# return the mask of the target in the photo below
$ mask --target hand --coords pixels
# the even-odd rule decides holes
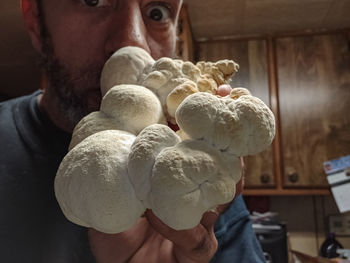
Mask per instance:
[[[218,206],[217,213],[211,212],[205,213],[199,225],[192,229],[177,231],[169,227],[162,222],[153,214],[151,210],[147,210],[144,217],[140,218],[136,225],[130,229],[122,233],[116,234],[107,234],[99,232],[93,229],[89,229],[89,238],[92,251],[98,263],[111,263],[128,262],[133,263],[144,262],[147,258],[147,262],[184,263],[202,263],[209,262],[214,255],[217,249],[217,241],[214,232],[214,225],[220,214],[226,210],[229,204]],[[242,180],[237,185],[237,191],[236,195],[239,194],[242,188]]]
[[[149,262],[167,262],[165,263],[179,262],[183,263],[208,262],[212,258],[217,248],[217,242],[214,233],[214,224],[218,216],[214,213],[206,213],[203,217],[202,222],[194,229],[177,231],[170,228],[164,224],[148,209],[144,218],[141,218],[137,224],[131,229],[122,233],[111,235],[105,234],[92,229],[89,230],[89,238],[92,251],[98,263],[135,262],[145,262],[145,258]]]
[[[218,95],[222,97],[229,95],[232,90],[232,87],[228,84],[224,84],[220,86],[219,86],[217,90],[217,95]]]
[[[144,262],[147,258],[147,262],[178,263],[199,263],[209,262],[214,255],[217,249],[217,241],[214,232],[214,225],[220,214],[224,213],[230,204],[217,206],[217,213],[211,212],[205,213],[199,225],[193,229],[177,231],[169,227],[163,223],[153,214],[151,210],[147,210],[145,214],[132,228],[122,233],[116,234],[106,234],[89,228],[89,238],[91,249],[96,259],[97,263],[115,263],[128,262],[133,263]],[[243,189],[244,167],[243,158],[241,158],[242,170],[242,179],[236,184],[236,196],[241,193]]]
[[[111,235],[105,234],[92,229],[89,230],[89,238],[92,251],[98,263],[135,262],[145,262],[145,258],[149,262],[164,262],[168,263],[177,262],[185,263],[208,262],[214,254],[217,248],[217,242],[214,233],[213,226],[218,216],[214,213],[206,213],[203,217],[201,224],[194,228],[189,230],[176,231],[163,224],[149,209],[146,213],[145,218],[141,218],[139,222],[131,229],[122,233]]]

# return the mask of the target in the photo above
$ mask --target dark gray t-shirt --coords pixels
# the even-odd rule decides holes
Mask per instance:
[[[54,195],[53,183],[57,169],[67,150],[71,135],[58,129],[40,112],[37,101],[38,91],[31,95],[8,101],[0,104],[0,246],[0,262],[4,263],[11,262],[22,263],[31,262],[35,263],[44,262],[88,262],[89,254],[86,229],[78,226],[66,220],[59,207]]]

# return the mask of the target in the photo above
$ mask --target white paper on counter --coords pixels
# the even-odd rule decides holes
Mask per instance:
[[[343,213],[349,211],[350,211],[350,182],[342,184],[336,186],[332,186],[331,189],[332,193],[337,205],[340,212]]]

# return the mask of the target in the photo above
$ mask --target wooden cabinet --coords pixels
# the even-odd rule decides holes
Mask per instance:
[[[237,87],[242,86],[247,88],[256,96],[262,99],[272,110],[276,116],[277,132],[272,146],[264,152],[252,157],[244,157],[247,169],[244,195],[282,195],[329,194],[328,185],[322,167],[324,161],[350,154],[350,31],[342,30],[335,32],[309,33],[295,34],[287,36],[278,35],[245,39],[230,38],[202,41],[193,44],[191,30],[186,7],[181,12],[179,23],[179,39],[177,53],[181,59],[195,61],[216,61],[222,59],[232,59],[240,65],[240,71],[232,78],[231,87]]]
[[[262,99],[275,112],[277,123],[277,134],[273,145],[265,152],[253,157],[246,158],[247,170],[245,195],[329,194],[328,185],[322,167],[324,161],[350,154],[350,60],[349,39],[344,32],[326,34],[283,37],[271,37],[264,39],[211,41],[198,43],[198,59],[213,61],[225,58],[234,59],[240,66],[240,70],[231,82],[232,86],[243,86],[249,88],[254,95]]]
[[[350,153],[350,53],[348,40],[345,34],[322,35],[293,37],[277,38],[276,43],[276,50],[278,75],[281,139],[283,162],[283,186],[290,188],[310,187],[317,188],[329,187],[322,168],[323,161],[341,157]]]

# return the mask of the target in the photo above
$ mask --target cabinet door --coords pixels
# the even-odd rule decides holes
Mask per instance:
[[[241,66],[237,74],[232,78],[231,85],[233,87],[244,87],[249,89],[253,95],[260,98],[269,106],[269,95],[267,67],[266,44],[265,40],[248,40],[243,41],[228,41],[204,42],[198,44],[199,50],[199,60],[212,61],[216,61],[222,59],[232,59]],[[275,180],[273,172],[273,167],[272,146],[269,149],[255,156],[250,156],[245,158],[246,170],[246,188],[257,187],[273,187],[275,184]]]
[[[276,41],[277,56],[280,112],[284,176],[283,181],[285,187],[303,187],[312,188],[327,187],[326,177],[321,166],[324,161],[350,154],[350,58],[349,45],[346,35],[340,34],[308,36],[289,38],[281,38]]]

